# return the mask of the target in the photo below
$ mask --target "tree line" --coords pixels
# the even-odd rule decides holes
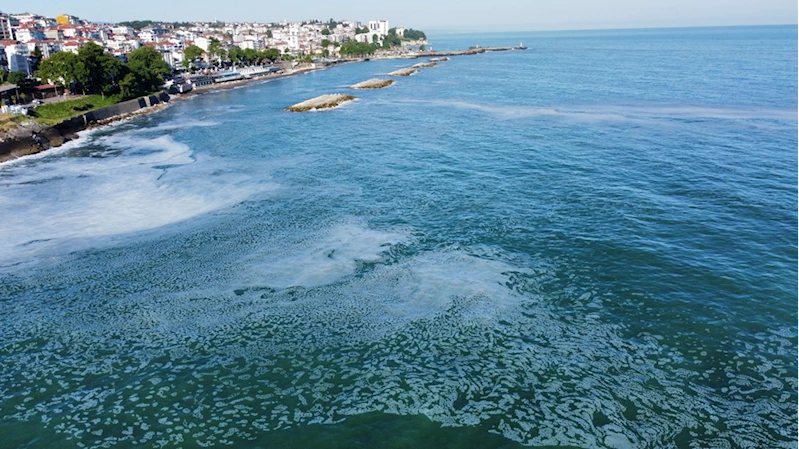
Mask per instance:
[[[133,98],[155,92],[163,82],[163,77],[172,73],[171,68],[163,59],[158,51],[150,47],[142,47],[129,53],[126,63],[108,53],[100,45],[90,42],[78,49],[77,54],[70,52],[59,52],[40,62],[36,76],[44,80],[63,86],[71,91],[79,91],[84,94],[117,95],[122,99]]]
[[[136,30],[140,30],[147,27],[160,25],[169,26],[173,28],[188,27],[194,26],[194,24],[189,22],[164,22],[148,20],[136,20],[132,21],[127,21],[119,22],[118,25],[123,26],[127,26]]]
[[[275,48],[270,48],[265,50],[243,49],[237,46],[233,46],[226,50],[221,42],[217,38],[212,38],[207,52],[212,63],[227,61],[237,64],[243,64],[250,65],[263,63],[267,61],[275,61],[281,56],[279,50]],[[183,69],[190,70],[196,67],[196,63],[206,52],[201,48],[195,45],[190,45],[184,49]]]

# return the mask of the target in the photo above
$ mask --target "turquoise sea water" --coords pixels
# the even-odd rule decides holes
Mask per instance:
[[[58,150],[0,166],[0,448],[145,447],[363,447],[796,448],[797,439],[797,27],[732,28],[430,36],[435,49],[525,44],[530,50],[455,58],[382,90],[357,93],[359,100],[334,111],[288,114],[284,107],[410,65],[408,61],[372,61],[200,96],[157,113],[88,134]]]

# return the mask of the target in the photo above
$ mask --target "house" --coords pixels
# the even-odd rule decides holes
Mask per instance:
[[[53,40],[35,40],[33,41],[29,41],[25,43],[28,49],[31,54],[33,53],[36,47],[38,47],[42,54],[42,58],[45,59],[49,58],[51,55],[60,51],[61,47],[59,43]]]
[[[44,40],[46,37],[43,31],[33,26],[24,26],[17,27],[16,34],[16,39],[23,43],[30,41],[37,40]]]
[[[44,30],[45,39],[50,39],[58,41],[64,40],[64,31],[56,27],[52,27]]]

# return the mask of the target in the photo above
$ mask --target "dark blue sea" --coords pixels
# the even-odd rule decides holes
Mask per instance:
[[[572,32],[430,35],[430,46],[441,50],[524,43],[530,50],[457,57],[381,90],[357,92],[358,100],[333,110],[296,114],[284,108],[320,94],[351,92],[346,87],[419,61],[375,60],[193,97],[163,111],[90,132],[56,150],[0,165],[0,447],[5,448],[312,448],[797,448],[797,27],[791,26]]]

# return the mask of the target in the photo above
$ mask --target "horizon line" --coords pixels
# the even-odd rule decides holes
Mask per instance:
[[[717,25],[683,25],[661,26],[645,26],[611,27],[579,28],[521,28],[506,30],[497,30],[489,28],[485,28],[475,31],[462,31],[457,28],[432,28],[423,31],[427,33],[446,34],[472,34],[476,32],[493,33],[543,32],[559,32],[582,31],[614,31],[637,30],[681,29],[716,28],[736,28],[759,27],[795,26],[799,27],[799,23],[765,23],[763,24],[739,24]]]

